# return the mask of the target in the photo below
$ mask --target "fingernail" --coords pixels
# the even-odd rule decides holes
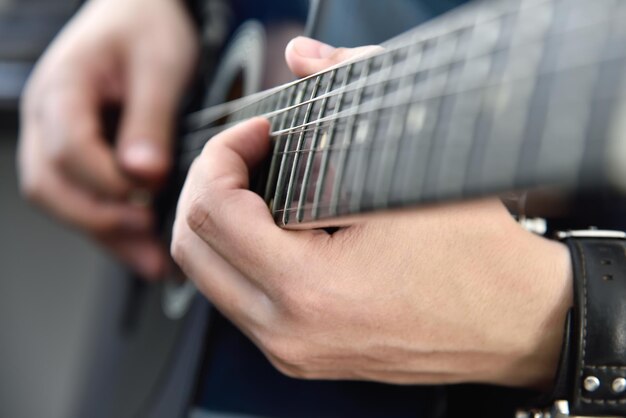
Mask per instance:
[[[150,141],[144,140],[144,141],[133,143],[124,151],[124,156],[127,163],[135,167],[144,167],[151,166],[162,159],[162,154],[159,148]]]
[[[304,37],[298,37],[293,40],[293,48],[296,53],[301,56],[306,58],[321,59],[327,58],[333,54],[336,49],[332,46],[319,41]]]

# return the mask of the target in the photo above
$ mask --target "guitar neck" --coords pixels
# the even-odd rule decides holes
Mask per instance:
[[[231,123],[256,115],[265,115],[271,121],[274,144],[265,197],[278,224],[288,226],[380,209],[481,196],[541,186],[575,189],[624,183],[626,160],[625,117],[623,75],[626,69],[626,5],[618,0],[523,0],[489,1],[472,3],[388,42],[384,51],[226,106]],[[198,149],[196,142],[206,140],[207,130],[195,119],[190,120],[197,130],[189,140],[188,150]]]

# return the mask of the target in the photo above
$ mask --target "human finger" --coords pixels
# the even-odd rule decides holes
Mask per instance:
[[[263,199],[258,195],[247,189],[250,171],[266,154],[269,146],[268,131],[268,122],[258,117],[234,127],[216,136],[208,143],[200,157],[195,161],[188,178],[189,183],[181,197],[185,208],[177,215],[184,217],[192,230],[228,261],[246,276],[267,290],[273,290],[278,284],[271,282],[280,276],[280,270],[299,257],[295,254],[304,250],[309,239],[320,232],[308,231],[295,232],[283,230],[276,225]]]
[[[122,116],[119,140],[117,145],[119,158],[125,170],[131,175],[153,187],[160,185],[168,173],[172,162],[172,150],[175,126],[179,103],[190,72],[187,67],[178,63],[175,54],[161,54],[151,48],[149,52],[136,51],[131,60],[124,112]]]
[[[32,124],[36,127],[29,131],[37,136],[27,139],[41,143],[45,151],[45,157],[66,176],[89,192],[107,198],[123,198],[133,188],[133,184],[123,173],[113,154],[111,146],[103,136],[100,118],[100,105],[97,93],[84,83],[58,86],[43,99],[36,109],[25,108],[25,124]]]
[[[42,187],[36,186],[29,191],[31,200],[45,208],[52,214],[74,227],[86,232],[143,276],[149,278],[158,278],[162,276],[167,260],[166,253],[153,236],[153,214],[147,208],[114,201],[102,201],[86,193],[81,189],[73,185],[57,173],[50,172],[45,174],[45,183]]]
[[[380,46],[366,46],[355,48],[336,48],[313,39],[305,37],[296,37],[290,41],[285,50],[285,56],[288,66],[295,75],[299,77],[304,77],[319,72],[348,60],[367,55],[374,54],[383,50]]]
[[[42,156],[43,150],[34,145],[32,141],[22,140],[20,148],[20,159],[21,185],[23,193],[33,202],[47,209],[53,214],[71,225],[92,234],[97,235],[122,231],[141,232],[148,230],[153,227],[153,216],[148,209],[113,200],[101,200],[73,184],[59,172],[49,165]]]
[[[171,251],[172,256],[185,274],[195,283],[198,288],[223,314],[240,322],[246,317],[256,318],[261,321],[264,304],[261,302],[266,299],[262,292],[235,268],[219,255],[205,242],[190,229],[184,219],[178,218],[174,224]]]

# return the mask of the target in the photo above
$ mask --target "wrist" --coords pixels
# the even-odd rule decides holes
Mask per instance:
[[[574,300],[561,355],[560,367],[550,394],[534,405],[549,406],[552,402],[561,416],[568,416],[570,412],[577,416],[626,416],[626,391],[624,385],[626,374],[624,327],[626,321],[623,309],[623,301],[626,294],[626,234],[618,231],[601,231],[593,230],[566,232],[558,235],[568,246],[573,267]],[[519,416],[549,416],[548,414],[527,414]]]
[[[573,305],[573,274],[570,253],[565,244],[555,241],[547,241],[551,247],[549,263],[553,272],[544,278],[552,285],[552,289],[546,294],[546,298],[541,302],[552,309],[547,309],[547,315],[537,330],[535,350],[537,361],[533,364],[536,375],[536,381],[532,386],[537,389],[546,390],[553,386],[562,350],[566,318],[568,313]]]
[[[520,255],[517,260],[518,282],[523,284],[522,291],[516,290],[521,308],[516,314],[520,315],[519,321],[507,330],[508,334],[515,337],[514,349],[510,351],[509,368],[503,372],[498,384],[544,390],[548,389],[553,383],[558,365],[564,333],[564,325],[567,314],[573,303],[573,276],[569,252],[566,246],[559,242],[549,240],[526,232],[517,246]]]

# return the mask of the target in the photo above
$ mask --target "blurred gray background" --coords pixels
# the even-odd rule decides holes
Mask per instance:
[[[12,129],[1,129],[0,134],[0,417],[69,417],[77,401],[79,378],[83,362],[85,338],[81,338],[88,330],[90,306],[95,302],[98,291],[99,268],[102,264],[102,257],[90,243],[48,219],[21,200],[17,191],[14,159],[16,135]]]
[[[99,271],[104,261],[98,250],[85,240],[55,223],[21,200],[17,188],[14,158],[17,134],[15,97],[34,60],[76,7],[77,0],[0,0],[0,417],[70,417],[78,402],[81,371],[85,362],[85,333],[89,332],[91,306],[95,303],[103,278]]]
[[[171,418],[186,410],[193,387],[207,316],[205,303],[198,297],[187,299],[195,302],[190,310],[167,316],[163,307],[166,292],[188,294],[188,286],[175,281],[149,285],[108,259],[86,239],[56,223],[22,200],[17,187],[15,159],[18,132],[17,107],[20,92],[34,63],[54,36],[77,9],[79,0],[0,0],[0,417],[93,418]]]

